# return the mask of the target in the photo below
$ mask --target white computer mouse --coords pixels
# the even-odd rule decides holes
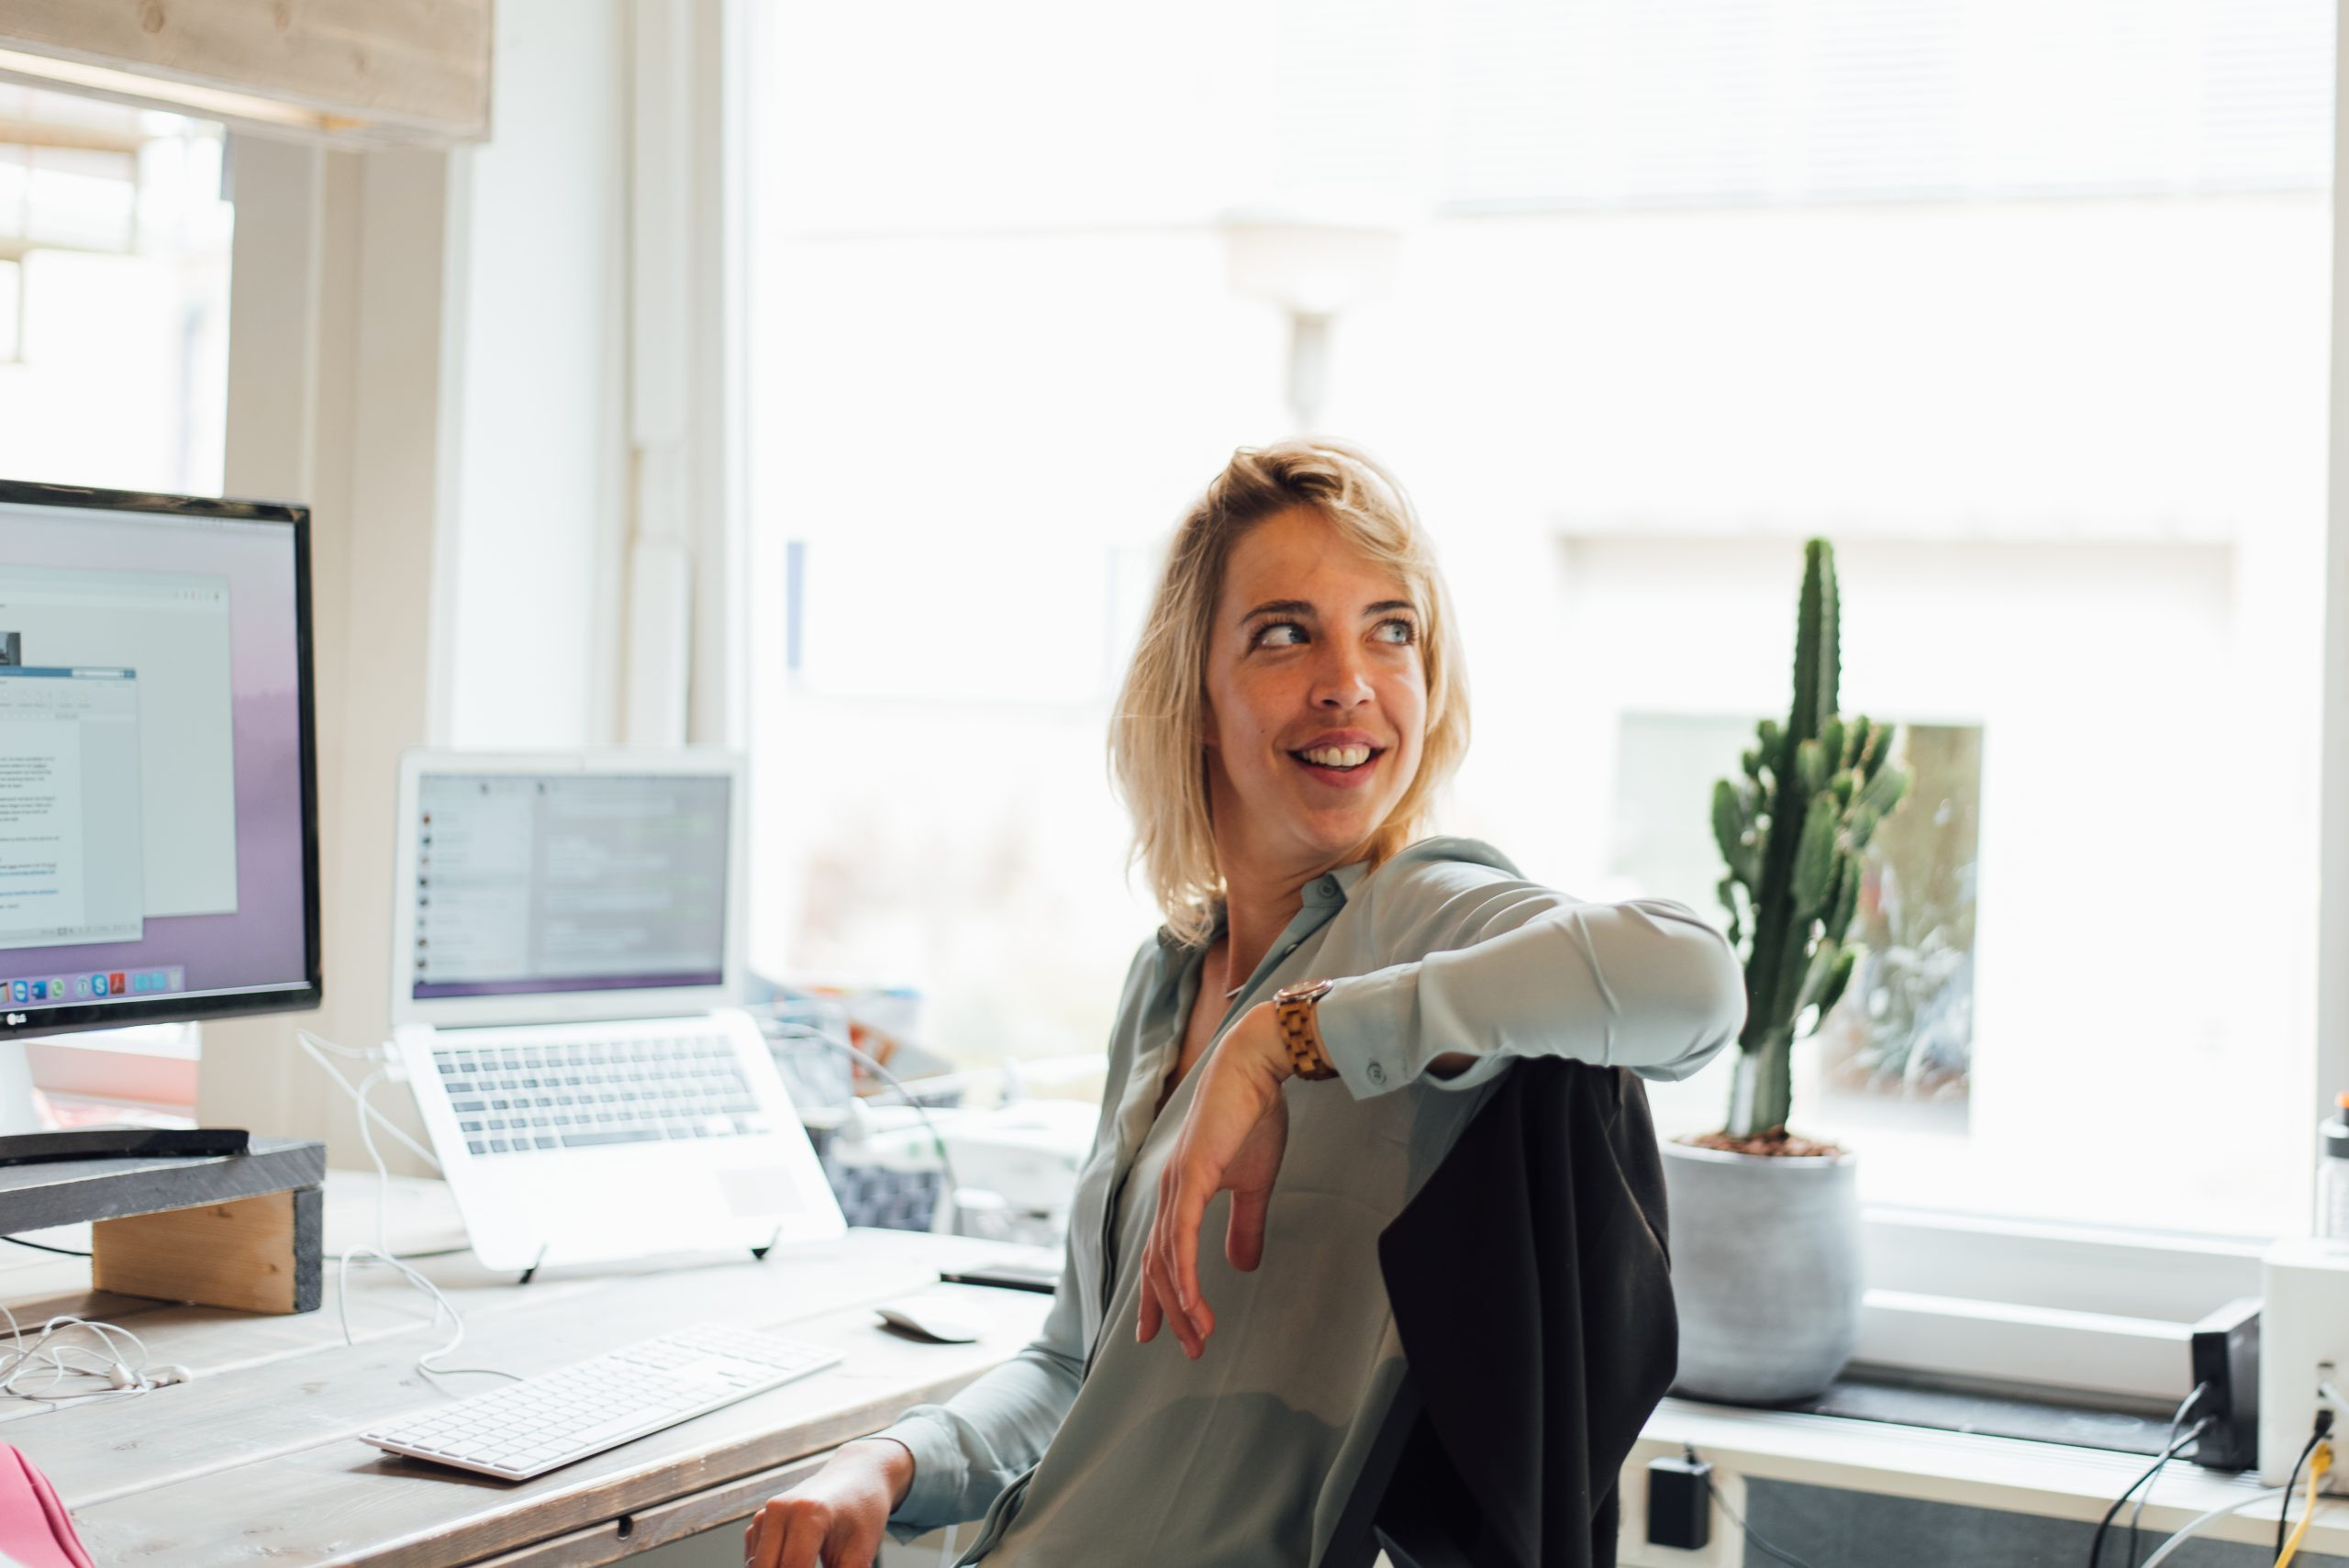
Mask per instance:
[[[971,1342],[982,1338],[985,1329],[972,1318],[960,1312],[951,1304],[926,1298],[909,1298],[879,1306],[876,1309],[884,1322],[905,1331],[938,1342]]]

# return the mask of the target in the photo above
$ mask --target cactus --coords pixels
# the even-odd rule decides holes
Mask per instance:
[[[1743,963],[1748,1006],[1726,1133],[1739,1139],[1784,1132],[1790,1106],[1790,1048],[1818,1027],[1843,994],[1859,953],[1852,933],[1865,848],[1876,827],[1898,806],[1911,781],[1906,770],[1890,761],[1897,728],[1839,715],[1840,612],[1831,545],[1822,538],[1807,540],[1798,624],[1792,705],[1785,725],[1765,717],[1756,728],[1757,745],[1741,753],[1739,776],[1714,784],[1711,825],[1727,870],[1717,889],[1729,914],[1728,934]]]

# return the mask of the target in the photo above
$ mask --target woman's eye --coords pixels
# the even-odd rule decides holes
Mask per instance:
[[[1416,628],[1411,622],[1398,618],[1391,618],[1381,623],[1378,629],[1383,633],[1392,630],[1397,634],[1384,639],[1399,644],[1407,644],[1416,640]]]
[[[1295,622],[1276,621],[1262,626],[1256,632],[1252,646],[1280,646],[1294,645],[1303,640],[1303,628]],[[1293,635],[1275,638],[1275,633],[1288,633]]]

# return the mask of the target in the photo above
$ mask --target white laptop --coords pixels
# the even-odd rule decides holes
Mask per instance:
[[[402,758],[392,961],[394,1039],[477,1255],[490,1267],[518,1270],[735,1247],[756,1249],[840,1236],[844,1219],[755,1022],[742,1010],[744,766],[740,755],[718,751],[574,752],[517,756],[412,750]]]

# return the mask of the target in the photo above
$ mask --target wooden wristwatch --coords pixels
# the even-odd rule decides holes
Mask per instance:
[[[1316,1003],[1333,987],[1330,979],[1319,979],[1302,982],[1281,988],[1275,996],[1276,1020],[1297,1078],[1322,1081],[1338,1075],[1324,1049],[1318,1028]]]

